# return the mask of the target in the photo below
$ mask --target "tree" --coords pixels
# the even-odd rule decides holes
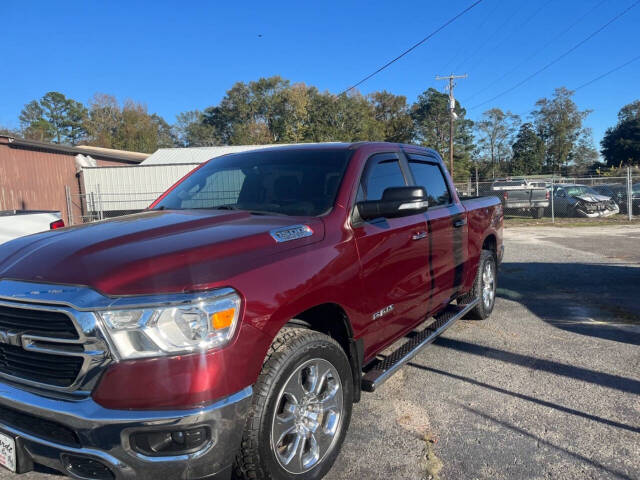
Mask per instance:
[[[371,93],[368,97],[369,101],[373,104],[375,121],[379,123],[382,134],[383,141],[402,143],[409,143],[413,136],[413,124],[405,96],[399,95],[395,95],[386,91]]]
[[[637,100],[623,107],[618,114],[618,123],[614,126],[607,129],[601,143],[601,152],[606,162],[609,167],[616,167],[634,165],[636,166],[640,165],[640,100]]]
[[[38,101],[32,101],[25,105],[20,115],[21,126],[25,137],[45,141],[52,140],[57,143],[68,143],[76,145],[85,134],[84,123],[87,114],[87,110],[82,103],[66,98],[64,94],[57,92],[48,92]]]
[[[509,174],[514,175],[529,175],[538,174],[542,172],[545,157],[544,142],[537,135],[531,123],[523,123],[519,129],[516,140],[512,147],[512,160],[509,165]]]
[[[515,133],[520,122],[519,116],[515,115],[508,111],[504,112],[498,108],[493,108],[484,112],[482,118],[475,125],[480,137],[479,142],[479,149],[481,157],[490,163],[491,167],[492,176],[495,177],[496,171],[496,166],[501,170],[511,153],[511,147]]]
[[[33,100],[24,106],[19,116],[20,128],[23,136],[28,139],[42,141],[48,141],[52,139],[54,135],[53,127],[48,121],[44,119],[44,111],[37,100]]]
[[[414,141],[434,149],[445,159],[449,156],[449,96],[433,88],[429,89],[421,94],[411,108],[411,115],[414,122]],[[473,122],[465,118],[466,112],[456,99],[454,111],[457,116],[455,121],[454,150],[454,170],[453,174],[456,179],[467,179],[471,168],[471,155],[474,148],[472,131]]]
[[[583,128],[583,121],[589,114],[590,110],[580,111],[572,98],[574,92],[563,87],[555,89],[552,99],[542,98],[536,102],[537,109],[532,112],[538,136],[545,142],[545,158],[546,168],[555,172],[567,166],[571,160],[576,158],[578,145],[587,146],[591,143],[590,133],[588,129]]]
[[[90,101],[88,115],[85,124],[88,137],[88,143],[96,146],[100,146],[106,148],[115,148],[116,137],[122,120],[122,116],[119,104],[115,97],[111,95],[100,93],[96,93]]]
[[[204,123],[204,116],[202,112],[198,110],[193,110],[178,114],[176,118],[176,122],[173,127],[177,143],[181,146],[186,147],[196,147],[216,145],[220,142],[215,130],[211,125]]]
[[[126,100],[121,108],[115,97],[105,94],[95,94],[90,104],[89,112],[84,123],[87,134],[87,144],[109,148],[152,153],[159,148],[175,146],[176,140],[171,127],[163,118],[156,114],[149,114],[146,106],[132,100]]]

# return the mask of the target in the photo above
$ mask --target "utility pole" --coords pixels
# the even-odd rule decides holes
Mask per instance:
[[[449,144],[450,148],[449,152],[450,174],[453,179],[454,147],[453,148],[454,141],[454,120],[458,117],[455,113],[455,107],[454,88],[455,86],[454,79],[464,79],[468,77],[468,74],[460,75],[451,74],[447,76],[435,76],[436,80],[448,80],[449,82],[448,88],[449,94],[450,127],[450,133]]]

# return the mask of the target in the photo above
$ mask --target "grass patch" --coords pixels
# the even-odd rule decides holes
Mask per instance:
[[[539,219],[535,219],[528,217],[521,217],[513,216],[505,217],[504,223],[505,228],[519,226],[546,226],[569,227],[598,226],[623,225],[640,225],[640,217],[636,216],[630,221],[626,215],[614,215],[614,216],[602,218],[574,218],[556,217],[553,224],[551,218],[547,217]]]

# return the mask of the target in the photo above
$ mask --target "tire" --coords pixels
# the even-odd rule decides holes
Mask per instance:
[[[322,479],[331,468],[340,450],[350,421],[353,399],[353,383],[350,363],[344,351],[336,341],[321,333],[306,329],[285,327],[274,340],[265,359],[261,373],[254,387],[253,404],[247,419],[240,450],[236,458],[235,467],[236,478],[258,480]],[[314,384],[314,370],[316,375],[315,389],[311,388]],[[318,395],[311,394],[313,389]]]
[[[497,284],[497,274],[496,259],[494,253],[488,250],[482,250],[479,262],[478,269],[472,290],[467,294],[458,300],[458,304],[467,304],[474,299],[479,298],[479,302],[465,317],[466,319],[483,320],[490,316],[493,310],[495,303],[495,295]],[[492,283],[485,292],[485,279],[488,278],[484,274],[487,267],[491,271]],[[488,293],[488,301],[485,300],[485,293]]]
[[[536,208],[532,208],[531,210],[531,214],[534,219],[538,219],[543,217],[544,215],[544,211],[545,211],[544,207],[538,207]]]

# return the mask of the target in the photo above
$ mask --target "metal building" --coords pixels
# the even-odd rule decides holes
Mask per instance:
[[[83,193],[78,163],[93,164],[99,166],[124,166],[128,168],[141,162],[149,156],[148,154],[85,146],[77,147],[26,140],[0,135],[0,210],[57,210],[61,212],[66,223],[73,223],[74,218],[83,217],[85,205],[77,201]]]

